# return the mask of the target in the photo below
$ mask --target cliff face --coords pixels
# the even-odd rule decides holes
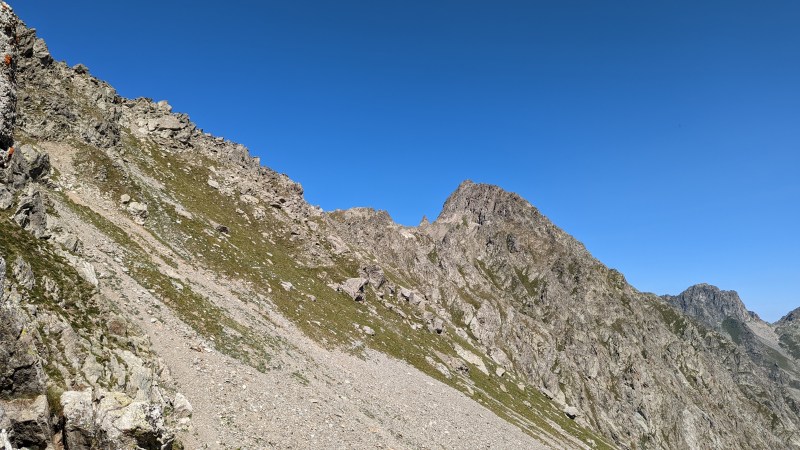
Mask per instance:
[[[262,165],[240,145],[207,134],[164,102],[124,99],[80,64],[72,68],[51,59],[45,44],[4,8],[2,29],[13,31],[13,58],[0,85],[3,130],[17,149],[0,170],[0,280],[3,327],[0,332],[0,428],[10,430],[14,446],[86,448],[268,447],[283,444],[299,447],[489,448],[800,448],[794,324],[791,314],[773,328],[747,312],[735,293],[699,285],[674,298],[636,292],[620,273],[603,265],[523,198],[494,186],[465,182],[449,197],[436,221],[409,228],[395,224],[386,213],[362,208],[327,213],[305,203],[300,185]]]
[[[759,320],[755,314],[747,311],[743,303],[735,291],[723,291],[716,287],[706,284],[700,284],[690,287],[677,296],[663,296],[664,300],[687,314],[712,327],[720,327],[726,319],[733,319],[743,323],[755,320]]]

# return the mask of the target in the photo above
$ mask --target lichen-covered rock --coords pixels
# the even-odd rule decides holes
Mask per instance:
[[[36,395],[44,392],[44,377],[33,331],[29,326],[26,314],[18,306],[9,301],[5,301],[0,306],[0,361],[0,398],[12,398]]]

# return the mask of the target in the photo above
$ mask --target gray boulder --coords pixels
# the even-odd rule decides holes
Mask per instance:
[[[30,332],[26,317],[20,308],[7,301],[0,308],[0,358],[0,398],[30,397],[38,395],[44,392],[44,376],[35,342],[34,333]]]
[[[180,130],[186,127],[187,125],[179,120],[178,118],[172,115],[168,115],[154,119],[148,120],[147,124],[149,132],[150,131],[171,130],[174,131]]]
[[[14,198],[11,192],[4,186],[0,185],[0,210],[5,210],[9,208],[14,202]]]
[[[367,278],[351,278],[346,280],[338,286],[338,290],[345,293],[349,296],[356,301],[361,301],[365,300],[365,287],[368,282]]]
[[[580,416],[580,411],[574,406],[568,406],[563,409],[564,414],[569,418],[574,420],[575,419]]]
[[[35,278],[31,266],[21,257],[17,257],[13,266],[13,274],[18,284],[24,287],[28,290],[32,290],[35,285]]]

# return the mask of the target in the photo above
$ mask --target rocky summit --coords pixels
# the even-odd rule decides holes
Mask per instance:
[[[800,313],[794,311],[773,325],[748,312],[736,293],[698,284],[678,295],[660,297],[635,290],[620,272],[607,267],[523,198],[498,187],[464,181],[446,201],[438,218],[415,227],[398,226],[386,212],[364,208],[326,212],[305,202],[301,185],[265,166],[243,146],[206,133],[164,101],[125,99],[82,64],[71,67],[52,58],[45,43],[3,3],[0,12],[0,375],[0,447],[7,449],[465,448],[774,449],[800,448]]]

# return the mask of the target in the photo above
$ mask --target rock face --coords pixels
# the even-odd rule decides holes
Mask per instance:
[[[101,391],[71,391],[63,393],[60,398],[60,403],[65,419],[64,432],[66,445],[70,448],[135,448],[149,450],[159,450],[163,448],[171,448],[172,438],[163,434],[164,424],[161,410],[146,402],[138,402],[119,392]]]
[[[330,215],[331,223],[345,239],[356,244],[384,267],[403,267],[405,277],[418,280],[416,288],[452,312],[453,326],[474,337],[489,356],[500,350],[510,358],[498,366],[520,374],[564,407],[571,417],[587,422],[622,447],[702,448],[796,446],[800,443],[792,436],[798,425],[796,390],[783,380],[792,379],[793,363],[775,371],[729,337],[702,326],[659,298],[633,290],[619,272],[601,265],[580,244],[551,223],[526,201],[497,187],[464,182],[446,202],[437,221],[418,229],[375,226],[376,216]],[[735,294],[700,285],[674,300],[707,322],[721,324],[730,314],[743,320],[754,320]],[[755,401],[780,417],[772,427],[752,405]],[[770,398],[766,403],[758,399],[764,392]],[[739,430],[720,434],[720,429]]]
[[[16,76],[14,68],[17,56],[15,41],[17,20],[10,8],[4,3],[0,10],[0,58],[3,58],[0,62],[0,152],[2,157],[13,144],[12,132],[14,128],[16,116]]]
[[[795,359],[800,359],[800,308],[794,310],[779,320],[776,324],[776,331],[779,337],[780,346],[787,352],[792,355]]]
[[[714,286],[706,284],[699,284],[690,287],[677,296],[663,296],[662,298],[670,304],[692,317],[712,327],[720,327],[725,319],[732,318],[744,323],[753,320],[757,320],[757,316],[751,312],[747,311],[744,304],[735,291],[724,291]]]
[[[351,278],[346,280],[339,286],[339,290],[345,293],[356,301],[363,301],[365,297],[365,293],[364,288],[367,285],[368,281],[366,278]]]
[[[125,99],[82,66],[55,62],[42,41],[5,7],[0,12],[0,47],[13,57],[0,78],[0,144],[12,146],[14,136],[25,142],[0,167],[0,427],[9,430],[11,446],[35,448],[174,448],[185,447],[267,448],[279,445],[318,448],[418,448],[439,445],[445,448],[800,448],[799,313],[794,311],[772,326],[746,311],[736,293],[701,284],[671,298],[637,292],[619,272],[594,259],[582,244],[554,225],[525,199],[494,186],[464,181],[446,201],[438,218],[410,228],[395,224],[387,213],[366,208],[324,212],[306,203],[301,185],[264,166],[242,146],[204,132],[164,102]]]

